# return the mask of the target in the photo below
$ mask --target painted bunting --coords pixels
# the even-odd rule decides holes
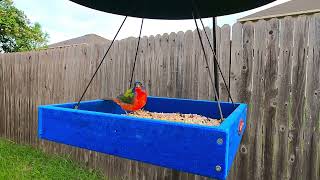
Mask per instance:
[[[139,110],[144,107],[147,101],[147,92],[143,86],[141,82],[135,82],[134,87],[129,89],[123,94],[121,94],[112,100],[116,103],[124,110],[127,111],[135,111]]]

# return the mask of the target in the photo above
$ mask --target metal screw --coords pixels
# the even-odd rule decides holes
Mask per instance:
[[[216,171],[219,172],[222,170],[221,166],[217,165],[215,168]]]
[[[223,139],[222,138],[218,138],[217,140],[217,144],[220,145],[224,144],[223,143]]]

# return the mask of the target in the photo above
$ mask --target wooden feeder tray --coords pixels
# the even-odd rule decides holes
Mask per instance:
[[[47,140],[108,154],[152,164],[181,171],[219,179],[226,179],[239,146],[246,123],[247,105],[238,103],[234,104],[225,102],[220,102],[222,111],[225,118],[223,122],[217,126],[202,124],[192,124],[184,122],[145,118],[134,117],[131,115],[126,115],[122,109],[112,101],[96,100],[82,102],[79,109],[74,109],[75,103],[71,103],[39,106],[39,120],[38,133],[40,138]],[[203,116],[207,118],[220,119],[217,102],[207,101],[156,97],[148,97],[148,101],[144,109],[145,111],[154,112],[188,114],[194,114]]]

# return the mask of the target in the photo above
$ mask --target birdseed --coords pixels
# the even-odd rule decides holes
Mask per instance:
[[[210,118],[195,114],[191,114],[171,113],[167,113],[151,112],[143,110],[137,110],[139,111],[132,112],[127,115],[141,118],[147,118],[161,120],[171,121],[176,122],[180,122],[192,124],[206,125],[209,126],[218,126],[221,124],[221,120],[215,119]]]

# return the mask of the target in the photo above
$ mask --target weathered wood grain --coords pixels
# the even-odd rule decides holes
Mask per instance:
[[[243,44],[242,37],[243,39],[242,32],[242,25],[241,23],[237,23],[232,26],[232,42],[231,51],[230,82],[230,91],[233,101],[238,102],[239,102],[239,95],[243,93],[246,89],[246,87],[245,86],[241,86],[241,72],[243,64],[243,47],[242,42]],[[237,155],[229,176],[232,177],[237,177],[238,172],[235,167],[241,166],[240,165],[239,156],[239,152]]]
[[[170,33],[169,38],[168,51],[166,55],[168,62],[168,70],[169,74],[167,80],[167,89],[166,96],[169,97],[176,97],[177,81],[177,67],[178,63],[177,63],[175,47],[177,47],[177,34],[175,33]]]
[[[307,69],[306,76],[307,74],[306,89],[306,96],[305,117],[304,138],[304,156],[303,160],[305,175],[306,179],[315,179],[320,177],[320,172],[319,160],[320,150],[318,145],[320,141],[319,137],[320,109],[320,45],[320,14],[316,14],[316,15],[309,17],[309,30],[308,34],[309,40],[309,47],[307,65]]]
[[[241,65],[240,67],[241,71],[239,90],[242,93],[238,93],[234,98],[238,101],[248,103],[249,107],[248,113],[252,107],[249,102],[250,102],[250,98],[252,87],[251,82],[252,84],[252,72],[253,54],[254,32],[254,28],[253,23],[249,22],[243,24],[242,28],[243,34],[241,41],[242,41],[243,55]],[[254,133],[250,133],[253,131],[255,120],[250,118],[250,112],[248,115],[246,133],[244,134],[240,148],[240,152],[236,155],[238,156],[236,160],[237,165],[233,166],[233,171],[239,171],[235,175],[230,177],[230,179],[250,179],[253,174],[253,170],[251,166],[252,157],[253,145],[252,141],[254,140]],[[234,69],[233,62],[231,68]],[[237,88],[236,86],[231,88]]]
[[[192,95],[192,81],[188,81],[191,79],[192,79],[192,62],[192,55],[194,50],[193,47],[193,43],[194,39],[193,39],[195,32],[189,31],[187,31],[184,35],[183,46],[182,57],[183,61],[181,61],[181,71],[182,77],[185,77],[182,80],[182,97],[184,98],[193,96]],[[195,41],[200,41],[197,39],[195,39]]]
[[[184,35],[186,35],[182,32],[180,32],[177,34],[177,38],[176,42],[177,42],[175,49],[175,54],[176,54],[174,58],[177,64],[176,69],[176,77],[177,75],[176,82],[176,97],[180,97],[179,98],[183,97],[183,79],[184,79],[182,66],[183,58],[183,53],[184,46],[183,48],[184,42]]]
[[[239,102],[239,98],[242,93],[246,90],[245,86],[241,86],[241,72],[243,68],[239,68],[243,66],[243,58],[242,31],[242,25],[241,23],[237,23],[232,26],[232,36],[231,57],[231,63],[230,70],[231,68],[230,75],[230,89],[231,97],[232,97],[234,101]]]
[[[252,73],[253,79],[252,83],[253,83],[251,99],[250,104],[251,105],[250,114],[251,119],[254,120],[253,124],[252,131],[247,133],[254,133],[254,139],[250,142],[254,144],[251,151],[252,161],[249,163],[252,163],[251,167],[250,167],[253,173],[252,177],[255,179],[262,179],[264,176],[262,169],[264,170],[264,158],[265,149],[264,148],[265,138],[264,109],[265,104],[264,103],[265,85],[265,75],[266,68],[265,64],[267,61],[266,51],[267,45],[267,25],[266,21],[262,20],[257,22],[254,26],[254,32],[255,30],[254,39],[254,57]]]
[[[201,44],[199,38],[198,32],[195,30],[190,38],[191,42],[190,40],[189,42],[191,46],[189,46],[190,50],[188,56],[190,56],[190,62],[189,60],[190,66],[190,70],[189,70],[185,73],[189,73],[190,75],[189,79],[187,79],[187,83],[189,80],[190,84],[190,90],[191,92],[189,96],[187,97],[190,97],[194,99],[197,99],[198,98],[198,94],[199,74],[198,75],[199,70],[202,66],[200,65],[205,64],[205,54],[206,54],[207,57],[207,53],[206,51],[204,55],[202,48],[194,48],[197,47],[201,47]],[[204,43],[204,35],[201,30],[200,33],[200,34],[202,38],[202,42]],[[205,71],[206,71],[206,69],[202,69]]]
[[[225,79],[226,84],[224,84],[221,73],[220,75],[219,73],[219,90],[220,100],[226,101],[230,100],[229,99],[227,88],[229,88],[230,86],[230,78],[229,80],[230,74],[230,51],[231,47],[230,40],[231,42],[230,35],[230,31],[231,29],[229,25],[224,25],[221,29],[220,47],[219,50],[220,51],[219,56],[219,64],[222,71],[223,75]]]
[[[304,146],[303,137],[303,133],[305,117],[304,115],[305,99],[306,72],[307,52],[308,32],[309,22],[306,16],[300,16],[294,23],[294,47],[292,63],[292,91],[291,108],[289,130],[289,135],[292,139],[289,144],[289,178],[305,177],[305,167],[303,163],[304,159],[303,152],[303,144]]]
[[[278,68],[278,77],[277,81],[278,95],[276,101],[276,110],[275,125],[276,131],[274,132],[277,137],[274,141],[274,154],[276,162],[274,168],[276,171],[273,178],[280,179],[288,179],[287,171],[288,157],[288,140],[289,112],[290,96],[291,78],[291,74],[293,47],[293,20],[290,16],[280,20],[280,33],[279,37],[280,45],[279,59]]]
[[[273,143],[276,137],[275,132],[276,132],[275,119],[276,109],[277,89],[276,84],[278,68],[279,38],[279,21],[276,19],[272,19],[267,22],[267,42],[266,57],[264,77],[264,92],[263,109],[263,120],[265,130],[264,153],[264,179],[270,179],[268,178],[276,179],[272,176],[276,173],[275,164],[276,161],[275,156],[273,156],[274,149],[276,148],[276,144]]]
[[[209,44],[210,41],[212,47],[212,30],[211,30],[207,27],[206,26],[205,30],[208,37],[209,39],[209,43],[208,41],[204,32],[205,31],[202,31],[202,35],[203,39],[208,62],[208,67],[204,61],[203,60],[202,64],[203,65],[199,64],[198,74],[198,99],[214,100],[214,92],[213,88],[209,75],[208,70],[210,70],[213,81],[214,81],[216,75],[214,73],[214,64],[213,60],[214,54],[213,54]]]
[[[216,26],[216,41],[215,39],[216,45],[216,52],[215,50],[217,65],[220,65],[219,61],[220,59],[220,53],[221,37],[221,28],[218,26]],[[217,90],[218,97],[220,97],[219,91],[220,91],[219,83],[220,83],[221,74],[218,67],[215,68],[217,68],[217,72],[216,76],[217,75],[215,79],[215,83]],[[216,99],[215,97],[214,99]]]
[[[159,65],[158,78],[160,82],[159,86],[159,96],[167,96],[168,88],[168,78],[170,78],[170,73],[168,68],[169,66],[169,59],[168,55],[169,51],[169,35],[166,33],[161,36],[160,47],[156,49],[158,50],[155,52],[157,52],[156,56],[159,61]]]
[[[6,57],[6,55],[2,55],[1,57],[0,55],[0,84],[4,84],[3,76],[4,76],[3,62],[5,57]],[[0,86],[0,114],[4,115],[4,111],[5,107],[3,103],[3,97],[4,91],[3,86]],[[5,136],[6,123],[7,122],[1,119],[4,117],[0,117],[0,136],[3,137]]]

